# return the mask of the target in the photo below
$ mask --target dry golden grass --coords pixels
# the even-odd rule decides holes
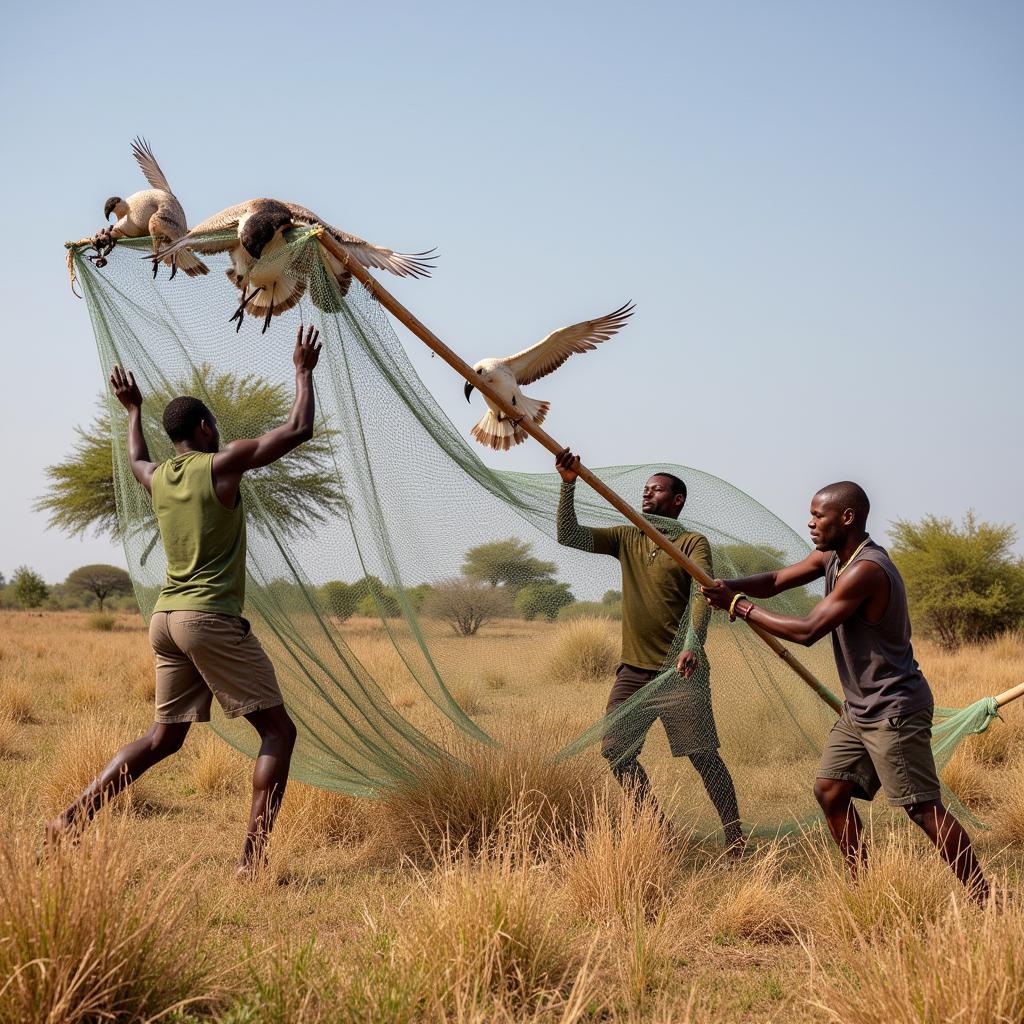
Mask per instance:
[[[17,739],[19,731],[19,722],[6,709],[0,708],[0,758],[15,756],[18,752],[18,744]]]
[[[133,787],[153,813],[131,816],[103,814],[79,844],[37,864],[34,857],[44,820],[86,785],[121,743],[143,733],[152,719],[152,664],[142,620],[121,615],[111,633],[90,630],[81,614],[32,616],[0,612],[0,702],[13,691],[23,719],[12,726],[13,756],[0,757],[0,799],[25,809],[11,819],[0,880],[0,935],[12,914],[24,919],[17,946],[0,942],[0,1019],[57,1021],[53,992],[67,993],[68,965],[83,966],[83,991],[98,992],[94,963],[117,968],[111,979],[134,1000],[157,969],[163,974],[146,1005],[124,1003],[121,1019],[152,1017],[189,995],[201,1000],[183,1020],[237,1024],[334,1024],[339,1021],[462,1022],[786,1022],[1020,1019],[1021,907],[989,915],[974,910],[920,832],[875,806],[870,867],[852,887],[828,838],[814,831],[784,844],[755,842],[746,861],[726,871],[719,833],[700,841],[711,811],[693,767],[671,757],[657,724],[642,757],[678,831],[668,843],[656,817],[622,806],[596,751],[556,764],[549,756],[600,714],[612,678],[577,674],[556,685],[547,670],[566,624],[498,622],[471,638],[445,637],[430,649],[456,695],[482,700],[481,722],[504,742],[494,749],[451,737],[376,623],[353,621],[344,627],[352,648],[408,718],[450,749],[452,760],[425,768],[380,801],[358,800],[291,782],[276,830],[269,869],[252,885],[231,882],[244,828],[251,763],[200,725],[182,750]],[[725,631],[715,635],[713,690],[724,755],[735,777],[745,821],[807,811],[816,755],[796,748],[775,689],[735,694],[729,673],[740,664]],[[947,777],[994,828],[975,837],[984,867],[1016,884],[1024,865],[1024,706],[1008,708],[987,734],[964,743]],[[1024,679],[1024,641],[1014,637],[952,656],[921,643],[918,654],[942,704],[959,706]],[[73,951],[43,975],[14,965],[57,949]],[[150,906],[169,907],[179,948],[169,951]],[[152,961],[141,959],[131,928],[151,938]],[[396,624],[396,635],[414,664],[415,646]],[[104,696],[83,704],[76,694],[96,689]],[[781,674],[778,693],[793,696]],[[76,1005],[66,1019],[86,1019]],[[110,836],[106,861],[97,849]]]
[[[30,723],[35,721],[35,701],[31,691],[25,684],[5,680],[0,688],[0,711],[18,723]]]
[[[839,969],[819,961],[818,968],[825,994],[820,1003],[831,1019],[846,1024],[919,1024],[924,1021],[1010,1022],[1024,1020],[1024,912],[1018,904],[991,905],[984,913],[953,901],[922,921],[914,914],[893,917],[891,930],[866,935],[851,916],[842,931],[847,940],[839,946]]]
[[[647,917],[657,914],[667,899],[678,892],[682,864],[679,846],[656,810],[649,802],[638,808],[632,801],[611,799],[606,789],[594,797],[586,829],[572,833],[558,849],[557,862],[562,887],[572,909],[592,919],[605,920],[617,917],[630,922],[637,914]]]
[[[501,744],[489,747],[457,737],[451,742],[446,758],[422,763],[408,781],[381,798],[380,824],[391,849],[413,856],[441,850],[453,844],[475,849],[486,843],[511,813],[524,814],[537,823],[536,841],[545,842],[572,829],[589,817],[596,792],[604,786],[604,772],[594,758],[583,756],[557,762],[551,755],[561,745],[539,722],[513,728],[503,735]]]
[[[555,640],[555,648],[548,665],[548,675],[556,683],[570,683],[578,681],[606,681],[613,675],[619,660],[618,624],[604,619],[589,619],[583,618],[559,625]]]
[[[196,792],[202,796],[212,797],[240,792],[245,788],[252,773],[252,764],[209,729],[200,725],[192,728],[192,732],[199,734],[189,738],[188,747],[192,762],[191,776]]]
[[[0,1019],[38,1024],[87,1024],[100,1020],[145,1020],[168,1014],[179,1008],[198,1010],[214,1005],[211,967],[200,946],[201,929],[187,928],[184,922],[189,864],[185,861],[158,873],[144,871],[123,829],[105,821],[76,845],[63,843],[38,860],[29,823],[21,822],[0,841],[0,979]]]
[[[41,792],[47,812],[55,815],[73,802],[99,773],[121,746],[137,738],[144,732],[147,724],[125,714],[90,711],[79,715],[62,732],[58,748],[54,751],[42,781]],[[146,778],[134,782],[111,802],[114,806],[126,811],[141,810],[153,802],[152,790]]]

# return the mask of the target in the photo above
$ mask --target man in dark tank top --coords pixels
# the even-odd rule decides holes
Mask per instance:
[[[853,804],[854,798],[871,800],[881,787],[891,805],[904,808],[975,898],[987,900],[988,888],[975,857],[968,834],[944,806],[930,743],[934,699],[914,657],[906,594],[902,578],[885,550],[870,539],[866,527],[870,502],[860,485],[847,481],[823,487],[812,499],[808,527],[815,550],[797,565],[745,578],[720,582],[701,590],[710,605],[745,619],[776,637],[809,647],[829,633],[845,698],[843,709],[828,738],[813,791],[830,829],[854,876],[866,857],[861,820]],[[825,577],[825,597],[803,618],[779,615],[753,604],[749,597],[767,598]]]

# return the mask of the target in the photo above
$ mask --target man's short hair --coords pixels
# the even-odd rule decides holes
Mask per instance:
[[[672,473],[664,472],[657,472],[652,475],[669,479],[672,483],[672,490],[673,496],[678,495],[682,495],[685,504],[687,496],[687,488],[685,482],[680,478]]]
[[[162,419],[164,428],[172,442],[179,442],[189,440],[201,422],[210,419],[210,412],[203,402],[193,396],[179,396],[170,401],[165,408]]]
[[[853,510],[859,522],[866,522],[870,509],[870,504],[867,494],[859,484],[851,481],[841,481],[825,486],[819,490],[818,495],[827,495],[829,499],[844,509],[848,508]]]

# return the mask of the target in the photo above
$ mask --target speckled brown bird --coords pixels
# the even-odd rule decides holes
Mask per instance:
[[[256,198],[225,209],[200,223],[170,246],[156,253],[153,259],[165,259],[189,250],[206,254],[228,252],[233,265],[225,273],[241,292],[240,304],[230,319],[240,328],[246,313],[263,317],[263,332],[269,325],[271,318],[293,307],[305,293],[306,283],[304,276],[295,273],[287,257],[277,260],[268,257],[285,245],[285,232],[294,227],[322,227],[349,253],[365,267],[387,271],[398,276],[427,277],[431,274],[433,251],[406,255],[375,245],[332,226],[303,206],[268,198]],[[339,260],[321,248],[325,265],[334,277],[340,295],[345,296],[351,283],[351,275]],[[319,309],[337,312],[337,302],[333,289],[318,288],[314,277],[310,298]]]
[[[104,215],[108,222],[111,214],[118,218],[112,226],[104,229],[96,236],[97,252],[109,251],[119,238],[152,237],[154,254],[176,241],[188,231],[185,214],[180,203],[174,194],[149,145],[145,140],[138,138],[132,144],[133,154],[147,180],[153,188],[132,194],[126,199],[116,196],[108,198],[104,207]],[[187,250],[158,261],[154,260],[153,273],[155,278],[160,262],[170,267],[172,279],[179,268],[189,276],[208,274],[208,267]]]

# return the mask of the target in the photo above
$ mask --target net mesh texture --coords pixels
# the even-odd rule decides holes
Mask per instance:
[[[425,763],[458,757],[459,744],[515,742],[524,723],[547,738],[551,757],[605,756],[620,779],[636,783],[638,757],[670,816],[715,831],[729,817],[730,787],[746,826],[778,833],[814,816],[811,782],[834,712],[741,623],[687,612],[679,636],[696,626],[704,655],[689,680],[673,671],[677,649],[667,653],[659,675],[606,717],[604,710],[619,658],[620,568],[617,559],[558,544],[556,519],[562,482],[557,475],[509,472],[489,467],[424,386],[383,310],[357,283],[342,297],[313,232],[296,230],[271,256],[307,282],[304,298],[261,333],[259,318],[247,318],[238,334],[228,321],[239,295],[225,275],[227,255],[206,256],[208,277],[154,277],[140,255],[150,251],[150,239],[121,240],[100,270],[74,248],[72,261],[90,313],[104,380],[115,362],[133,370],[143,392],[145,435],[155,462],[173,453],[159,420],[165,402],[179,393],[196,395],[216,413],[222,440],[256,435],[283,421],[293,398],[292,348],[297,323],[317,325],[324,348],[314,378],[318,411],[314,439],[271,467],[245,475],[241,488],[248,519],[246,615],[275,665],[287,707],[299,730],[291,775],[316,786],[369,798],[413,782]],[[687,483],[688,497],[679,522],[656,521],[660,527],[698,532],[711,542],[714,576],[729,578],[792,563],[810,550],[795,532],[751,497],[710,474],[682,465],[606,466],[596,474],[629,501],[637,501],[645,481],[658,470],[674,473]],[[108,388],[118,517],[128,566],[143,613],[148,618],[164,578],[165,563],[148,495],[132,476],[126,453],[126,418]],[[584,527],[624,525],[626,521],[579,481],[574,506]],[[215,711],[212,727],[232,745],[253,756],[257,736],[242,720],[229,721]],[[828,643],[795,653],[835,693],[840,692]],[[804,613],[822,593],[810,586],[767,602],[782,613]],[[675,758],[660,720],[675,731]]]

